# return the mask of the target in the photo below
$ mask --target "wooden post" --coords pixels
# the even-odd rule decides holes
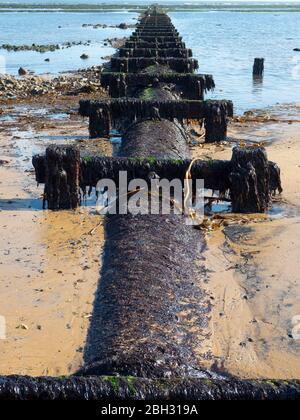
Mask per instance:
[[[92,108],[90,112],[89,119],[89,129],[90,137],[92,138],[105,137],[109,137],[110,131],[110,118],[109,114],[106,110],[101,108],[95,109]]]
[[[78,207],[81,201],[80,190],[80,153],[78,148],[72,147],[51,146],[46,149],[45,170],[45,178],[44,201],[43,207],[45,208],[45,204],[47,200],[49,210],[74,209]]]
[[[264,63],[265,59],[263,58],[255,58],[253,68],[253,76],[258,76],[262,77],[264,72]]]
[[[226,140],[227,134],[228,116],[228,112],[227,107],[220,104],[214,103],[209,106],[205,114],[205,128],[206,132],[205,137],[205,142],[207,143],[218,142]]]
[[[230,182],[231,184],[230,191],[232,202],[232,211],[239,213],[259,213],[267,211],[270,201],[270,190],[269,181],[270,173],[267,155],[265,149],[261,147],[254,148],[252,147],[235,147],[233,150],[232,161],[232,171],[229,176]]]

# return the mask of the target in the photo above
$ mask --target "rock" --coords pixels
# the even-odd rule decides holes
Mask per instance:
[[[27,75],[28,73],[29,72],[25,69],[21,67],[20,67],[18,71],[18,74],[21,76]]]
[[[28,330],[29,329],[27,325],[25,324],[21,324],[16,327],[18,329]]]
[[[5,165],[9,163],[9,161],[5,160],[1,160],[0,158],[0,166]]]
[[[85,60],[89,58],[89,56],[88,55],[84,53],[84,54],[81,55],[80,58]]]
[[[50,60],[51,59],[47,58],[43,61],[48,62],[50,62]]]
[[[62,75],[55,77],[46,79],[40,76],[31,76],[28,70],[27,77],[19,78],[9,75],[0,75],[0,100],[16,98],[15,99],[27,98],[31,96],[52,95],[58,96],[65,95],[78,95],[83,92],[90,93],[97,91],[101,92],[102,90],[99,78],[102,70],[102,66],[95,66],[91,68],[79,70],[68,76]],[[0,107],[0,114],[5,112]]]
[[[122,23],[118,25],[118,28],[121,29],[128,29],[128,25],[126,23]]]

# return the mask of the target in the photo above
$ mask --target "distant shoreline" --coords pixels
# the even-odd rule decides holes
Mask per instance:
[[[62,4],[58,3],[52,4],[19,3],[0,3],[0,12],[31,12],[35,13],[44,12],[63,12],[76,13],[74,12],[85,13],[110,12],[117,11],[140,12],[146,9],[146,4],[138,4],[133,1],[132,4],[117,4],[113,3],[99,4]],[[210,11],[246,12],[300,12],[300,2],[294,3],[280,4],[276,1],[273,3],[255,4],[234,2],[230,3],[223,2],[212,4],[207,3],[197,4],[176,4],[171,2],[162,5],[167,12],[186,11],[184,12],[203,11],[203,12]]]

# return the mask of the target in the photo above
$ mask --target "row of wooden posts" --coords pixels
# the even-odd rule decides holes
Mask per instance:
[[[108,92],[111,98],[93,101],[87,100],[80,101],[79,112],[82,116],[89,118],[89,130],[91,138],[110,138],[113,129],[118,130],[123,140],[128,129],[134,125],[146,120],[158,121],[162,120],[177,121],[183,126],[196,122],[205,128],[205,142],[217,142],[226,140],[228,119],[233,116],[233,103],[227,100],[204,100],[205,93],[213,89],[215,85],[212,75],[193,72],[198,66],[197,60],[192,58],[192,51],[187,48],[167,15],[143,16],[136,30],[105,67],[101,75],[101,84]],[[37,180],[41,182],[40,173],[45,173],[43,180],[45,184],[44,206],[50,209],[65,209],[78,207],[81,203],[81,188],[87,185],[81,166],[79,151],[74,148],[50,147],[45,156],[37,156],[33,160],[37,175]],[[240,212],[263,211],[268,207],[271,192],[275,183],[280,191],[278,171],[276,182],[270,178],[266,168],[264,176],[269,178],[261,192],[255,181],[253,188],[257,193],[264,196],[265,200],[256,200],[257,205],[253,205],[253,192],[248,193],[249,198],[235,200],[236,195],[234,191],[242,190],[243,183],[249,185],[249,173],[239,173],[237,177],[231,175],[231,182],[227,179],[228,190],[233,202],[238,201],[240,205],[233,204],[233,209]],[[255,156],[259,151],[239,151],[247,156],[246,161],[255,166],[259,160]],[[263,70],[263,60],[255,59],[254,74]],[[236,177],[240,181],[233,181]],[[233,185],[238,182],[240,186]],[[85,163],[85,167],[91,165]],[[273,170],[273,175],[277,172]]]

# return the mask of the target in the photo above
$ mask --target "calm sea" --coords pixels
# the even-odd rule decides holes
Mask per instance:
[[[175,11],[170,12],[173,22],[200,63],[199,72],[213,73],[217,87],[212,97],[231,99],[234,100],[236,112],[242,112],[251,108],[260,108],[279,103],[299,102],[300,94],[300,53],[292,50],[300,47],[300,13],[296,11],[288,11],[282,7],[273,9],[252,11],[247,9],[241,11],[227,10],[216,11],[211,9]],[[78,46],[42,54],[35,52],[10,52],[0,49],[0,68],[8,73],[15,74],[21,65],[38,73],[56,73],[99,64],[104,61],[100,58],[113,53],[113,49],[104,45],[104,40],[108,38],[128,36],[132,30],[123,30],[112,28],[101,29],[85,28],[81,24],[103,24],[114,25],[124,22],[132,24],[139,14],[125,10],[112,10],[103,12],[73,11],[48,11],[42,10],[37,13],[30,11],[6,11],[2,9],[0,16],[0,25],[1,31],[0,44],[62,44],[66,42],[92,41],[90,46]],[[264,57],[266,61],[265,77],[262,82],[252,80],[252,65],[255,57]],[[79,58],[82,53],[87,53],[90,57],[85,62]],[[51,62],[44,62],[47,57]]]

